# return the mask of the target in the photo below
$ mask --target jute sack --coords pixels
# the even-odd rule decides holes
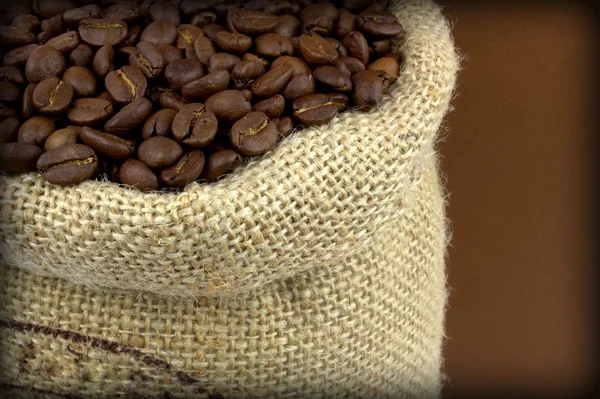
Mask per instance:
[[[34,174],[2,178],[0,246],[5,259],[0,270],[0,387],[12,396],[69,394],[78,397],[262,397],[437,397],[441,383],[441,348],[446,294],[444,269],[445,231],[443,198],[438,179],[434,142],[452,95],[458,63],[447,22],[432,1],[393,1],[391,7],[406,29],[406,39],[399,46],[405,57],[403,72],[379,108],[367,113],[342,113],[328,125],[303,130],[216,184],[192,185],[180,194],[145,194],[106,182],[89,182],[70,188],[51,187]]]

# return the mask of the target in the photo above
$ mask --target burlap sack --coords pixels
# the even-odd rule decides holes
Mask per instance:
[[[436,397],[439,393],[445,295],[444,252],[446,239],[442,196],[433,145],[453,90],[458,65],[448,25],[437,6],[429,1],[394,1],[391,7],[407,30],[401,49],[406,57],[403,72],[379,109],[366,113],[344,113],[328,125],[301,131],[215,185],[191,185],[181,194],[144,194],[108,183],[89,182],[73,188],[50,187],[37,176],[2,177],[0,245],[6,264],[1,267],[0,314],[1,388],[13,395],[67,394],[100,398],[125,395],[144,397],[245,397]]]

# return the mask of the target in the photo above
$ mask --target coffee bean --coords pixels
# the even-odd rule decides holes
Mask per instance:
[[[188,46],[193,46],[197,38],[205,36],[203,30],[191,24],[182,24],[177,27],[177,36],[175,44],[176,48],[184,50]]]
[[[290,42],[296,51],[300,50],[299,49],[299,38],[298,36],[294,36],[289,38]]]
[[[347,56],[347,50],[345,46],[339,41],[333,38],[329,37],[325,39],[338,51],[340,57],[344,57]]]
[[[141,41],[147,41],[155,45],[160,44],[168,44],[172,45],[175,41],[177,37],[177,30],[176,25],[169,21],[159,20],[151,23],[143,30],[140,37]]]
[[[35,35],[28,30],[12,26],[8,26],[2,25],[0,28],[0,44],[4,46],[12,47],[16,47],[23,46],[34,43],[36,39]]]
[[[129,63],[143,72],[147,78],[156,78],[162,75],[165,66],[165,62],[161,52],[150,42],[141,41],[136,46],[136,50],[129,57]]]
[[[33,9],[40,15],[45,18],[48,18],[60,14],[62,14],[68,10],[76,8],[75,1],[69,0],[37,0],[33,2]]]
[[[352,90],[352,82],[350,77],[338,69],[332,66],[327,65],[316,68],[313,73],[314,79],[318,82],[326,86],[331,89],[338,91],[348,92]]]
[[[275,68],[279,66],[284,63],[291,65],[293,69],[292,72],[292,77],[295,77],[299,75],[307,75],[311,73],[311,69],[306,63],[306,62],[301,59],[297,57],[291,56],[281,56],[276,59],[272,62],[271,68]]]
[[[261,155],[273,147],[278,137],[278,130],[276,125],[262,112],[250,112],[233,124],[230,133],[230,140],[235,149],[240,153],[247,156],[252,156]]]
[[[199,79],[194,80],[186,84],[182,88],[182,94],[185,99],[192,100],[203,100],[217,93],[227,89],[230,79],[230,75],[228,71],[224,70],[219,70],[210,73]]]
[[[149,117],[146,121],[143,127],[142,132],[142,137],[144,141],[151,137],[156,136],[170,136],[171,134],[173,121],[178,111],[171,109],[166,108],[158,111]]]
[[[234,82],[235,89],[240,90],[248,88],[256,78],[264,74],[265,70],[263,66],[259,62],[246,60],[237,64],[232,70],[231,74],[231,78]]]
[[[55,124],[53,120],[42,116],[35,116],[23,122],[18,131],[18,143],[32,144],[43,147],[45,140],[55,131]]]
[[[133,46],[137,43],[138,43],[140,38],[141,32],[141,27],[138,25],[134,25],[132,26],[128,26],[128,30],[127,35],[125,39],[122,43],[122,45],[127,46]]]
[[[397,77],[395,76],[388,75],[385,71],[379,70],[374,70],[374,71],[378,78],[382,81],[384,91],[384,95],[388,90],[390,85],[397,80]]]
[[[391,47],[390,40],[387,39],[383,40],[373,41],[370,46],[370,58],[373,59],[379,57],[381,57],[390,52]]]
[[[55,15],[55,16],[42,20],[40,24],[40,31],[44,32],[60,33],[63,29],[63,23],[61,15]]]
[[[306,96],[314,93],[315,89],[315,82],[313,78],[312,74],[305,74],[294,77],[288,82],[283,91],[283,96],[287,99],[294,100],[298,98]]]
[[[37,161],[42,153],[42,149],[36,145],[24,143],[11,142],[9,143],[0,143],[0,171],[11,174],[15,174],[32,172],[37,170]]]
[[[285,105],[285,100],[283,96],[279,94],[277,94],[270,98],[261,101],[257,103],[252,107],[253,111],[262,112],[269,118],[272,119],[277,118],[283,113]]]
[[[240,59],[234,55],[226,53],[215,53],[209,60],[208,68],[208,72],[213,72],[219,70],[226,70],[229,72],[231,72],[234,66],[241,62],[241,59]]]
[[[295,100],[292,105],[294,118],[300,122],[301,124],[306,126],[326,124],[336,116],[338,112],[337,108],[326,94],[312,94]]]
[[[310,34],[314,33],[325,36],[330,34],[332,30],[334,21],[337,21],[338,17],[338,12],[334,5],[329,3],[318,3],[307,6],[298,13],[298,18],[302,23],[302,32]]]
[[[345,64],[348,69],[352,75],[356,74],[358,72],[366,69],[366,67],[361,61],[356,58],[352,57],[342,57],[341,59]]]
[[[95,4],[92,4],[85,6],[68,10],[66,10],[62,15],[62,19],[65,25],[69,27],[73,27],[78,26],[81,21],[88,19],[97,19],[102,17],[102,12],[99,6]],[[105,14],[104,19],[107,19]]]
[[[335,33],[337,38],[341,39],[345,38],[348,34],[356,29],[356,24],[357,16],[353,14],[349,13],[341,13],[338,20]]]
[[[32,83],[27,86],[23,94],[22,103],[22,111],[21,115],[23,119],[27,119],[32,117],[35,112],[35,107],[33,103],[33,93],[37,84]]]
[[[209,39],[213,45],[216,43],[216,34],[219,32],[223,31],[227,31],[227,29],[220,25],[213,23],[214,24],[209,24],[202,27],[205,37]]]
[[[273,68],[253,82],[251,88],[253,96],[262,97],[270,97],[276,94],[282,90],[291,78],[293,69],[291,65],[284,63],[279,66]]]
[[[114,105],[115,104],[117,104],[108,91],[104,91],[95,98],[105,100],[107,101]]]
[[[44,151],[49,151],[54,149],[60,147],[71,144],[76,144],[79,138],[81,128],[77,126],[69,126],[62,129],[57,130],[50,135],[46,140],[44,144]]]
[[[278,57],[284,55],[292,55],[294,52],[294,48],[288,39],[288,38],[277,33],[268,33],[255,38],[255,50],[258,55],[269,57]]]
[[[30,14],[22,14],[15,17],[11,22],[11,26],[31,32],[35,30],[39,26],[40,22],[39,18],[37,16]]]
[[[353,31],[346,36],[343,40],[343,44],[345,45],[350,56],[356,58],[364,64],[362,65],[367,65],[369,61],[369,48],[366,39],[363,34],[357,31]]]
[[[269,67],[270,63],[269,61],[262,57],[260,57],[254,54],[249,53],[245,53],[241,60],[248,61],[254,61],[259,63],[266,69]]]
[[[348,68],[343,60],[343,58],[339,58],[333,62],[332,66],[339,70],[340,72],[349,77],[353,76],[351,72]]]
[[[47,43],[49,40],[58,35],[58,32],[48,31],[43,31],[36,36],[36,40],[39,45],[43,45]]]
[[[173,109],[178,111],[184,106],[188,103],[184,98],[173,92],[163,92],[160,96],[159,100],[160,104],[163,108]]]
[[[24,85],[25,81],[23,74],[19,68],[12,66],[2,66],[0,69],[0,81],[5,81],[17,85]]]
[[[323,65],[330,64],[339,57],[337,50],[325,39],[321,36],[315,33],[311,34],[302,34],[299,39],[299,50],[302,58],[310,64],[319,65]]]
[[[110,45],[114,46],[122,42],[127,37],[127,24],[123,21],[109,21],[101,19],[87,19],[80,22],[78,31],[80,36],[83,41],[91,45],[98,46]]]
[[[93,149],[98,153],[111,160],[116,161],[127,159],[135,152],[135,143],[115,135],[99,131],[86,126],[81,129],[80,136],[82,141]]]
[[[169,63],[165,69],[164,74],[172,89],[180,89],[186,84],[194,80],[201,78],[204,74],[204,69],[198,60],[182,59],[178,60],[175,60]]]
[[[273,14],[260,11],[255,11],[239,9],[235,9],[229,12],[228,19],[232,22],[234,30],[236,31],[250,36],[273,32],[278,22],[277,17]]]
[[[2,121],[8,118],[17,117],[17,112],[15,108],[11,108],[6,106],[5,104],[0,102],[0,121]]]
[[[79,66],[74,66],[67,69],[62,76],[62,80],[70,85],[73,89],[76,96],[83,97],[91,97],[95,95],[97,86],[97,82],[93,73],[87,68]]]
[[[216,14],[212,12],[208,11],[204,11],[202,12],[197,14],[192,17],[191,24],[200,27],[202,27],[206,25],[213,24],[216,22],[217,18]],[[180,8],[183,12],[183,8],[181,5]]]
[[[164,44],[159,44],[154,47],[159,51],[160,51],[164,59],[165,65],[167,65],[174,60],[184,59],[182,50],[178,49],[172,45]]]
[[[267,4],[268,4],[268,0],[249,0],[242,8],[246,10],[259,11],[263,11]]]
[[[129,3],[119,3],[111,6],[104,10],[104,14],[102,18],[106,20],[113,21],[125,21],[128,25],[133,24],[139,19],[140,15],[140,8],[137,4]]]
[[[124,184],[138,189],[142,191],[158,190],[160,188],[158,179],[151,169],[142,162],[134,159],[128,159],[119,167],[118,174],[119,180]]]
[[[239,153],[231,149],[222,149],[224,150],[216,151],[208,156],[201,176],[202,180],[214,181],[228,172],[238,167],[242,162],[242,158]]]
[[[266,6],[263,10],[264,12],[271,13],[278,15],[283,14],[297,14],[300,10],[300,6],[296,1],[292,0],[276,0],[274,1],[268,1]]]
[[[252,92],[248,89],[242,89],[241,92],[244,98],[249,102],[253,101],[252,100]]]
[[[135,54],[139,52],[139,51],[140,50],[133,46],[122,46],[117,48],[116,59],[116,64],[129,63],[130,63],[130,57]],[[135,67],[139,69],[137,66]]]
[[[234,122],[241,118],[248,113],[251,112],[251,104],[239,90],[224,90],[212,95],[206,100],[205,105],[206,109],[213,112],[219,121]]]
[[[12,83],[8,82],[0,82],[0,102],[13,103],[19,101],[21,94],[19,88]]]
[[[107,119],[113,114],[113,106],[110,101],[99,98],[84,98],[73,101],[71,109],[67,112],[67,118],[72,124],[83,126],[92,126],[98,124]]]
[[[57,77],[61,75],[65,69],[66,65],[66,61],[62,53],[52,46],[44,45],[34,49],[27,60],[25,68],[25,75],[28,81],[33,83],[37,83],[46,78],[51,77]]]
[[[15,49],[5,54],[3,58],[3,62],[5,66],[18,66],[25,65],[31,54],[39,45],[34,43],[21,47]]]
[[[50,183],[64,186],[76,184],[80,183],[90,178],[96,173],[98,166],[98,159],[96,154],[90,147],[80,144],[69,144],[51,150],[46,152],[40,156],[37,162],[37,168],[44,179]]]
[[[114,57],[115,55],[113,47],[110,45],[103,45],[98,51],[95,55],[93,61],[93,67],[96,74],[101,77],[105,77],[109,73],[114,70]]]
[[[285,37],[290,38],[296,36],[301,26],[300,22],[297,18],[292,15],[287,14],[285,15],[281,15],[277,16],[277,24],[274,30],[274,33],[277,33]]]
[[[74,50],[79,44],[79,37],[78,32],[72,31],[57,36],[49,40],[46,44],[54,47],[58,50],[63,53],[68,53]]]
[[[147,82],[143,73],[138,69],[132,66],[125,66],[118,70],[110,72],[106,77],[105,81],[106,89],[118,103],[125,104],[144,96],[147,89]]]
[[[225,52],[241,53],[245,53],[252,45],[252,39],[248,36],[238,33],[231,33],[226,31],[216,32],[215,41],[218,47],[222,49]]]
[[[180,24],[180,14],[178,6],[168,1],[162,0],[158,0],[150,7],[149,14],[153,21],[168,21],[176,25]]]
[[[199,37],[194,43],[194,50],[197,57],[200,62],[205,65],[208,65],[210,59],[216,52],[212,43],[207,37]]]
[[[339,112],[340,112],[347,108],[348,105],[350,101],[348,96],[344,94],[340,93],[330,93],[327,95],[329,99],[336,107],[338,111]]]
[[[205,163],[205,157],[201,150],[195,150],[186,154],[175,164],[167,168],[162,170],[160,177],[161,181],[166,185],[170,187],[177,187],[182,188],[195,181],[201,176]]]
[[[142,97],[135,100],[125,106],[118,112],[104,125],[104,132],[120,135],[126,134],[135,128],[143,124],[151,113],[152,111],[152,105],[148,99]]]
[[[53,77],[42,80],[36,87],[32,97],[34,106],[40,113],[55,115],[65,112],[71,103],[74,93],[74,91],[70,84],[56,77]]]
[[[293,122],[291,117],[287,116],[282,118],[281,118],[277,124],[279,133],[280,136],[285,138],[289,136],[293,131],[294,127]]]
[[[203,104],[199,103],[192,103],[186,105],[179,110],[173,121],[172,128],[173,137],[179,142],[193,148],[202,148],[209,144],[214,138],[217,132],[218,122],[215,113],[207,110]]]
[[[172,165],[178,161],[184,153],[179,143],[169,138],[161,136],[156,136],[148,139],[141,143],[137,152],[138,159],[151,168],[164,168]]]
[[[0,122],[0,143],[5,143],[15,141],[17,140],[17,136],[18,130],[20,126],[20,122],[18,118],[12,117],[13,118],[8,118]]]
[[[396,80],[399,73],[399,64],[394,58],[390,57],[382,57],[372,63],[368,66],[368,70],[377,70],[384,71],[389,77],[392,84]]]
[[[368,70],[361,71],[353,75],[352,80],[354,85],[353,102],[358,109],[367,110],[379,104],[382,99],[384,91],[384,84],[381,78],[377,75],[376,71]]]
[[[380,38],[389,38],[396,37],[403,33],[403,26],[398,21],[397,17],[391,13],[386,11],[380,11],[368,10],[370,11],[365,11],[360,14],[357,19],[357,27],[361,32]]]
[[[92,49],[86,44],[80,44],[69,54],[69,60],[73,66],[81,66],[85,67],[89,66],[92,62],[94,57],[94,53]]]

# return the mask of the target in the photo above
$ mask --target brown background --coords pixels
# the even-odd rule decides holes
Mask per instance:
[[[472,2],[447,0],[445,12],[452,22],[456,43],[464,58],[454,110],[448,117],[441,149],[443,166],[450,195],[448,213],[453,233],[447,266],[451,291],[447,323],[448,340],[445,347],[446,397],[489,394],[565,397],[588,391],[597,376],[595,288],[597,259],[594,246],[597,242],[594,194],[599,180],[596,173],[599,96],[598,21],[587,5],[571,2]]]

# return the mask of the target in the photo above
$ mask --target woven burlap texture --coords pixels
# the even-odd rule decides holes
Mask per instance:
[[[326,126],[312,127],[287,138],[273,150],[213,185],[192,184],[180,194],[145,194],[104,182],[90,182],[64,189],[48,185],[35,174],[1,178],[0,246],[5,259],[0,271],[3,285],[0,295],[0,388],[35,395],[66,393],[87,397],[108,397],[116,395],[204,397],[216,394],[228,397],[434,397],[439,395],[445,290],[444,262],[445,230],[442,193],[438,183],[435,138],[452,96],[458,63],[448,25],[438,6],[429,1],[396,1],[390,7],[407,29],[400,48],[406,58],[401,76],[379,108],[367,113],[344,112]]]

